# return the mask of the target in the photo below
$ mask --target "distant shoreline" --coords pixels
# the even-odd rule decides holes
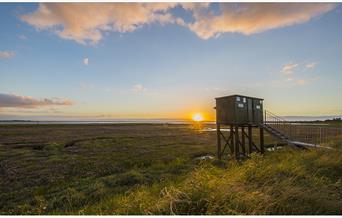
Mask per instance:
[[[13,125],[18,124],[23,125],[28,124],[26,125],[35,124],[57,124],[55,125],[62,124],[81,124],[79,125],[85,124],[83,125],[90,124],[190,124],[194,122],[190,120],[97,120],[71,121],[44,121],[24,120],[0,120],[0,125],[8,124],[9,125]],[[214,124],[216,122],[212,121],[206,121],[202,123],[210,124]]]
[[[70,124],[76,125],[99,124],[191,124],[195,122],[191,120],[184,120],[178,119],[180,120],[164,119],[119,119],[117,120],[0,120],[0,125],[58,125],[72,125]],[[337,116],[327,118],[320,120],[315,117],[317,119],[308,120],[290,119],[286,119],[288,123],[299,124],[318,124],[337,123],[342,123],[342,119]],[[215,124],[215,121],[202,121],[201,124]]]

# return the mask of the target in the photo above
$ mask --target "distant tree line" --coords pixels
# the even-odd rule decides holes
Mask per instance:
[[[342,122],[342,120],[339,116],[338,118],[327,119],[323,122]]]

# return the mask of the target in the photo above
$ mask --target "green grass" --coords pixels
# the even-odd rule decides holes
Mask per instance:
[[[149,186],[141,186],[126,194],[113,197],[83,209],[83,213],[92,214],[209,214],[213,215],[222,214],[342,214],[342,152],[337,147],[337,150],[313,150],[300,152],[289,149],[269,153],[265,156],[255,155],[250,159],[242,163],[230,162],[224,169],[213,162],[202,163],[189,175],[182,182],[166,185],[162,183]],[[337,140],[335,144],[341,145],[342,140]]]
[[[181,125],[57,125],[7,126],[3,125],[0,130],[0,214],[47,214],[56,213],[60,214],[73,213],[80,210],[85,206],[92,205],[110,196],[124,193],[138,185],[149,185],[161,181],[177,181],[197,167],[196,155],[215,153],[215,134],[198,132],[188,126]]]
[[[256,155],[241,163],[230,161],[199,161],[196,157],[207,154],[215,154],[216,146],[216,132],[199,132],[186,125],[61,125],[21,126],[0,126],[0,214],[7,214],[342,214],[342,139],[335,139],[328,143],[335,150],[315,149],[307,151],[296,151],[289,148],[280,149],[274,152],[268,152],[263,156]],[[272,141],[267,135],[266,141]]]

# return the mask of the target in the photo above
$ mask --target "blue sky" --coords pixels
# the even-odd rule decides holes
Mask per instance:
[[[340,5],[320,4],[309,4],[295,5],[279,4],[274,6],[256,4],[248,5],[219,4],[201,5],[197,3],[190,5],[157,6],[152,4],[148,6],[137,5],[120,8],[116,3],[111,4],[111,10],[103,12],[101,17],[99,12],[103,5],[92,6],[60,4],[10,3],[0,3],[0,77],[0,118],[28,117],[73,118],[189,118],[194,112],[202,112],[207,119],[213,119],[215,114],[213,109],[215,97],[239,93],[264,98],[266,108],[279,115],[342,115],[341,93],[342,69],[341,61],[342,53],[342,9]],[[144,8],[143,13],[131,19],[133,12],[140,7]],[[244,7],[246,12],[235,12]]]

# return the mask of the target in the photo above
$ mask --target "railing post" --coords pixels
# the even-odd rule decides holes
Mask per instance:
[[[264,111],[264,124],[267,124],[267,117],[266,108]]]

